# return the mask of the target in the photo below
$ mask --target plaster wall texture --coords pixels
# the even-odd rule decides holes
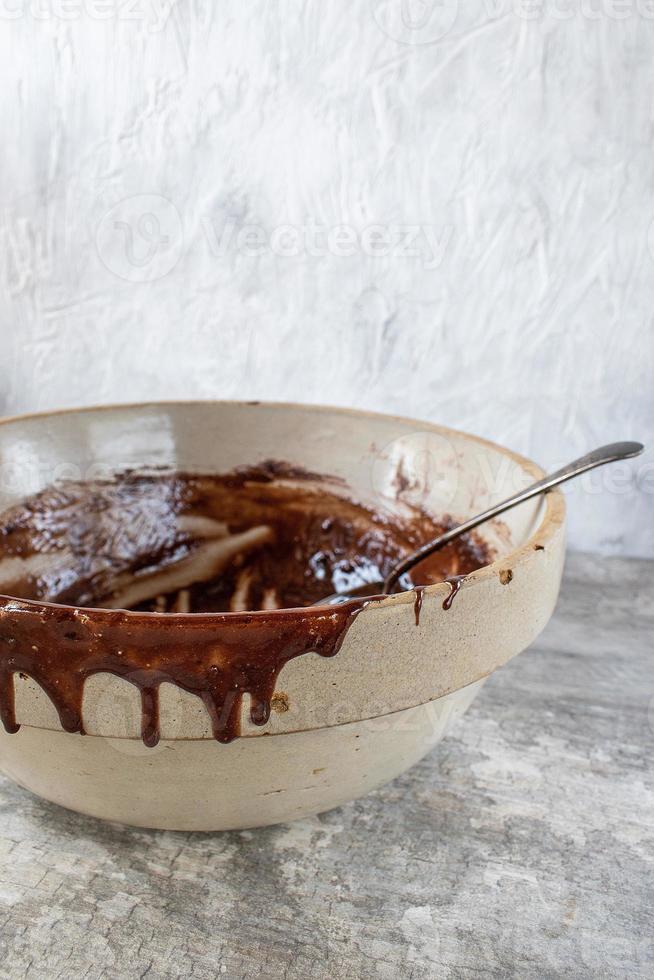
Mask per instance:
[[[259,398],[343,404],[420,417],[479,433],[553,466],[616,437],[652,442],[654,409],[654,226],[651,82],[654,59],[654,7],[642,0],[549,3],[364,0],[304,3],[103,2],[43,0],[42,4],[4,3],[0,12],[0,113],[4,142],[0,163],[0,411],[5,414],[71,405],[162,398]],[[569,490],[571,547],[632,555],[654,556],[654,454],[621,471],[606,471]]]

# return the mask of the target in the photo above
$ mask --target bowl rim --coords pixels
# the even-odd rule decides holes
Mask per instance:
[[[518,464],[537,480],[545,476],[545,471],[532,460],[500,444],[466,431],[411,417],[364,409],[332,405],[284,401],[227,399],[154,399],[149,401],[121,402],[78,406],[16,414],[0,417],[0,427],[21,422],[94,412],[160,408],[183,408],[189,406],[217,407],[224,406],[247,408],[298,409],[308,412],[390,420],[409,426],[419,425],[424,430],[446,435],[450,434],[499,452]],[[142,625],[161,626],[163,621],[170,625],[207,625],[214,623],[264,617],[268,619],[299,615],[324,615],[335,607],[325,604],[269,610],[256,610],[240,612],[164,613],[71,605],[0,594],[0,608],[8,609],[5,599],[20,604],[22,611],[35,613],[43,609],[53,609],[91,616],[95,619],[120,615]],[[565,497],[559,488],[543,493],[542,499],[545,509],[538,526],[526,541],[505,554],[465,576],[461,583],[462,591],[493,577],[508,567],[512,567],[537,551],[543,551],[565,522],[566,510]],[[416,588],[365,601],[362,614],[373,608],[383,608],[415,602]],[[439,596],[446,598],[452,587],[444,581],[420,587],[423,596]]]

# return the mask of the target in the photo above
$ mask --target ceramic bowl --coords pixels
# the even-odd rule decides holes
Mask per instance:
[[[268,724],[254,727],[244,704],[239,738],[227,745],[214,741],[202,700],[167,683],[160,692],[160,742],[152,749],[140,741],[140,700],[134,686],[106,672],[87,679],[82,706],[85,736],[64,732],[49,698],[29,676],[14,676],[17,734],[0,733],[0,768],[13,780],[46,799],[92,816],[145,827],[203,831],[260,826],[293,819],[341,805],[396,777],[427,753],[471,703],[488,675],[526,648],[546,625],[557,599],[564,557],[564,499],[558,491],[520,505],[482,531],[495,556],[494,560],[466,577],[448,609],[449,583],[428,586],[420,597],[408,591],[368,605],[353,621],[336,656],[327,660],[311,652],[289,662],[280,672]],[[371,413],[301,405],[227,402],[187,402],[104,407],[9,418],[0,423],[0,504],[3,508],[61,478],[87,478],[132,469],[163,467],[189,472],[220,473],[273,458],[341,478],[358,500],[391,508],[408,503],[462,520],[543,475],[539,467],[509,450],[470,435],[422,422]],[[184,616],[169,615],[164,626],[172,635],[183,628]],[[24,615],[40,620],[40,603],[28,603]]]

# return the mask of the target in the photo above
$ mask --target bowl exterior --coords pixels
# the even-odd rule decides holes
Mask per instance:
[[[479,682],[435,701],[366,721],[269,737],[243,738],[219,747],[210,740],[164,740],[154,749],[147,749],[138,740],[91,736],[83,737],[28,726],[15,735],[0,734],[0,767],[14,781],[47,800],[88,815],[137,826],[172,830],[215,831],[262,826],[297,819],[347,803],[402,773],[425,755],[463,714],[484,682]]]

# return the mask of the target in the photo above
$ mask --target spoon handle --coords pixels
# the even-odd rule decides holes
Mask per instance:
[[[480,514],[454,527],[411,553],[395,566],[384,582],[384,593],[390,593],[401,576],[422,560],[460,536],[472,530],[486,521],[525,501],[589,470],[608,463],[637,456],[645,449],[641,443],[625,441],[613,443],[594,450],[520,491],[509,498],[492,506]]]

